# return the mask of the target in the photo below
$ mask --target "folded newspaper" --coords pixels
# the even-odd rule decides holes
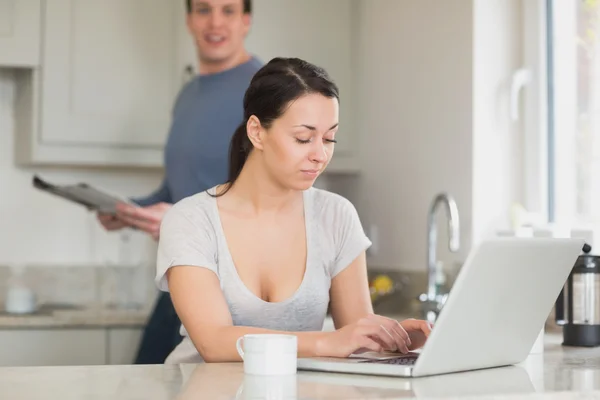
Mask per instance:
[[[129,199],[97,189],[85,183],[81,183],[70,185],[55,185],[43,180],[38,176],[34,174],[33,181],[33,186],[36,188],[51,194],[55,195],[84,206],[90,210],[96,211],[109,214],[116,214],[116,203],[122,203],[133,204]]]

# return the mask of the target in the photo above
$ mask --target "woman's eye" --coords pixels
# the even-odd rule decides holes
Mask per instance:
[[[307,144],[311,142],[311,139],[304,139],[296,138],[296,141],[301,144]],[[328,139],[324,138],[323,141],[327,143],[337,143],[337,140],[333,139]]]

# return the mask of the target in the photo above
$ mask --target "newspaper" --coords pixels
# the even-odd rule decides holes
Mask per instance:
[[[32,183],[34,187],[41,190],[81,205],[90,210],[108,214],[116,214],[116,207],[117,203],[126,203],[131,205],[135,205],[132,201],[124,197],[109,193],[93,187],[86,183],[80,183],[69,185],[55,185],[43,180],[38,176],[34,174]]]

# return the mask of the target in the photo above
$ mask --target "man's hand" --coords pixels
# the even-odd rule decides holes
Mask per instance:
[[[138,207],[121,203],[117,205],[117,213],[118,219],[127,225],[149,233],[155,240],[158,240],[160,232],[160,224],[165,214],[172,206],[172,204],[162,202],[146,207]]]
[[[117,216],[109,214],[97,213],[97,219],[101,224],[107,231],[111,231],[118,230],[123,228],[127,225],[121,220]]]

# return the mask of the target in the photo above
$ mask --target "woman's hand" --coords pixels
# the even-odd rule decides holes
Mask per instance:
[[[421,348],[425,343],[431,332],[432,326],[427,321],[421,320],[412,319],[408,319],[400,322],[400,324],[408,334],[410,339],[411,344],[409,346],[409,350],[415,350]]]
[[[333,332],[328,332],[316,342],[316,352],[318,356],[329,357],[347,357],[352,354],[368,351],[380,352],[385,351],[408,353],[413,346],[412,340],[404,327],[398,321],[374,314],[371,314],[366,317],[361,319],[355,323],[347,325]],[[413,327],[414,323],[409,323],[407,326],[414,331]],[[415,335],[416,339],[420,339],[420,335]]]

